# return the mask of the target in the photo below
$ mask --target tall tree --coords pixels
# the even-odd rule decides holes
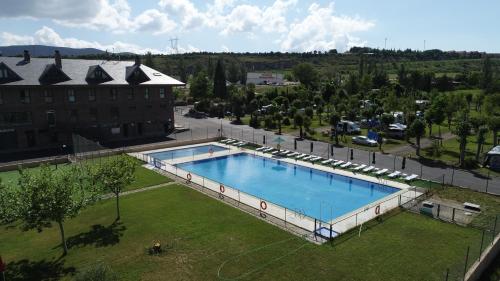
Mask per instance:
[[[155,68],[155,67],[152,54],[151,52],[147,52],[145,56],[145,59],[144,64],[149,67],[151,68]]]
[[[498,144],[498,133],[500,130],[500,116],[492,116],[488,118],[487,123],[489,128],[492,132],[493,134],[493,138],[492,142],[493,146],[499,145]]]
[[[200,100],[207,97],[209,88],[209,82],[208,80],[205,72],[201,71],[196,74],[191,81],[191,84],[189,90],[190,92],[190,96],[198,100]]]
[[[281,135],[282,133],[282,123],[283,117],[281,113],[280,112],[276,112],[273,117],[275,118],[273,119],[277,122],[278,128],[278,134]]]
[[[339,121],[340,123],[341,118],[340,114],[336,111],[335,110],[331,113],[329,122],[335,132],[335,141],[337,146],[339,145],[339,141],[337,128]]]
[[[232,83],[235,84],[239,82],[240,80],[240,67],[234,60],[230,62],[230,63],[227,70],[227,80]]]
[[[461,112],[459,117],[458,118],[454,132],[458,137],[460,146],[459,145],[460,154],[459,159],[460,167],[464,168],[465,166],[465,157],[467,141],[467,136],[469,135],[471,127],[470,123],[468,119],[467,114],[466,112]]]
[[[414,120],[410,127],[411,133],[415,136],[416,140],[417,147],[416,152],[417,156],[420,156],[420,142],[421,138],[425,133],[425,126],[424,122],[420,119],[418,119],[418,118]]]
[[[135,173],[136,164],[134,159],[126,155],[120,155],[111,159],[100,165],[98,165],[92,170],[92,176],[95,182],[100,186],[102,190],[111,192],[115,195],[116,205],[116,221],[120,220],[120,215],[119,198],[122,191],[125,187],[134,181],[135,177],[134,173]]]
[[[317,83],[319,80],[319,75],[318,73],[312,64],[308,63],[302,63],[293,67],[293,73],[294,77],[298,80],[304,85],[309,88],[313,88]]]
[[[227,91],[226,81],[226,77],[222,59],[219,59],[216,66],[214,75],[213,90],[213,96],[219,98],[223,100],[227,99],[228,92]]]
[[[232,112],[233,114],[236,118],[236,122],[237,124],[241,124],[241,117],[243,117],[245,112],[245,97],[237,91],[235,91],[233,95],[231,97],[231,102]]]
[[[476,157],[476,162],[479,162],[480,154],[482,150],[483,145],[486,139],[486,135],[488,131],[489,130],[485,127],[480,127],[476,133],[477,146]]]
[[[24,229],[37,229],[40,233],[44,228],[51,227],[54,221],[59,227],[61,238],[61,242],[64,256],[68,251],[65,235],[64,224],[66,219],[75,217],[82,209],[96,201],[98,197],[98,192],[91,183],[91,179],[85,171],[75,165],[67,169],[60,169],[54,170],[44,164],[39,170],[20,170],[19,189],[16,193],[16,201],[18,204],[14,213],[17,219],[23,222]]]
[[[303,131],[304,119],[304,115],[302,113],[298,112],[294,114],[294,126],[298,126],[299,128],[299,136],[301,140],[303,137]]]
[[[178,61],[177,72],[177,73],[180,78],[181,82],[186,83],[188,82],[188,75],[185,63],[183,58],[181,57],[182,58]]]
[[[493,74],[491,62],[489,56],[486,56],[483,62],[481,82],[481,87],[485,93],[490,93],[492,88],[493,78]]]

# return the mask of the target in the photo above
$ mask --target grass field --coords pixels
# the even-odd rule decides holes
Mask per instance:
[[[114,202],[109,200],[98,203],[65,224],[71,252],[65,257],[60,259],[59,234],[56,228],[49,229],[41,233],[20,231],[16,226],[1,226],[0,231],[0,252],[7,263],[7,280],[51,280],[55,275],[68,280],[72,274],[98,261],[107,262],[120,276],[120,280],[218,280],[236,279],[243,280],[441,280],[447,267],[460,263],[467,245],[473,245],[481,237],[478,230],[444,223],[415,214],[394,212],[380,223],[374,222],[365,225],[360,237],[356,229],[335,241],[334,245],[327,244],[320,246],[312,244],[258,219],[183,186],[175,185],[122,198],[122,222],[114,223]],[[156,239],[161,240],[164,248],[169,248],[163,256],[148,256],[146,249]]]
[[[128,191],[133,190],[144,187],[152,186],[164,183],[171,182],[172,180],[146,168],[142,167],[142,163],[138,160],[136,162],[135,180],[129,185],[125,187],[124,191]],[[19,173],[16,169],[12,171],[4,172],[0,172],[0,179],[2,179],[2,182],[9,184],[16,185],[19,177]],[[57,168],[63,169],[67,168],[70,164],[62,164],[57,166]],[[97,164],[101,163],[99,159],[92,160]],[[56,165],[50,166],[54,169],[56,169]],[[106,161],[106,158],[103,158],[102,161]],[[37,167],[32,169],[38,169]]]

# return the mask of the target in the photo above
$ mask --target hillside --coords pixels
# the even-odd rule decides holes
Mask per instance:
[[[69,57],[90,55],[103,54],[106,52],[101,50],[92,48],[74,48],[62,47],[39,45],[15,45],[11,46],[0,46],[0,53],[4,56],[18,56],[22,55],[24,50],[28,50],[32,57],[44,57],[53,56],[55,50],[59,50],[62,56],[69,56]]]

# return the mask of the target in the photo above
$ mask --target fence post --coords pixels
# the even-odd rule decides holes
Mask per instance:
[[[394,156],[394,165],[393,169],[395,172],[396,168],[396,156]]]
[[[447,268],[445,279],[445,281],[448,281],[449,275],[449,268]]]
[[[437,212],[437,216],[439,219],[440,215],[440,206],[442,205],[438,204]]]
[[[493,232],[492,237],[493,235],[492,240],[492,245],[494,242],[496,234],[496,230],[498,218],[498,214],[495,218],[494,229],[493,227]]]
[[[452,217],[452,221],[454,221],[455,215],[455,208],[453,208]]]
[[[486,180],[486,193],[488,193],[489,182],[490,176],[490,172],[488,169],[488,176]]]
[[[482,235],[480,247],[479,252],[479,261],[481,260],[483,245],[484,240],[485,230],[483,230]]]
[[[470,246],[468,246],[467,249],[465,260],[464,271],[464,276],[463,274],[464,278],[467,272],[468,259],[469,257]]]
[[[451,184],[449,185],[453,186],[454,178],[455,168],[453,165],[452,170],[452,175]]]

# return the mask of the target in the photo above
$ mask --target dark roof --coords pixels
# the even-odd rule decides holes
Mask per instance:
[[[8,85],[19,86],[33,86],[50,84],[55,85],[86,85],[99,83],[101,85],[128,85],[132,84],[149,85],[165,85],[182,86],[184,83],[157,71],[144,65],[136,65],[131,61],[116,61],[94,60],[68,59],[62,59],[62,69],[55,67],[54,62],[54,58],[31,58],[30,62],[25,63],[22,57],[0,57],[0,65],[3,63],[13,72],[23,80],[11,81],[4,83],[0,82],[0,86]],[[102,79],[105,81],[88,81],[87,78],[89,71],[95,71],[98,65],[103,70],[110,79]],[[144,77],[138,80],[133,80],[130,84],[127,80],[128,69],[133,69],[129,67],[138,68]],[[56,81],[48,83],[40,79],[43,73],[49,70],[54,72],[53,68],[57,69]],[[69,80],[63,79],[65,75]]]

